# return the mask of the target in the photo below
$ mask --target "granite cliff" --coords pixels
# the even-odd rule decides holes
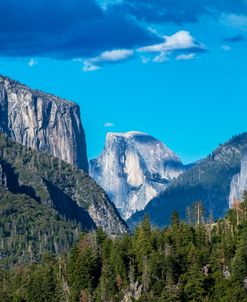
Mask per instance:
[[[247,151],[245,150],[243,150],[241,157],[241,168],[239,173],[234,175],[231,182],[231,186],[229,198],[229,207],[231,208],[233,205],[235,201],[241,201],[244,193],[247,189]]]
[[[99,158],[90,161],[90,175],[108,194],[110,198],[125,219],[130,217],[132,214],[145,208],[149,201],[155,197],[166,188],[169,183],[184,171],[184,167],[177,155],[160,141],[145,133],[139,132],[128,132],[126,133],[108,133],[106,140],[105,147]]]
[[[88,171],[88,166],[85,136],[80,117],[80,111],[79,106],[74,103],[37,90],[33,90],[22,84],[0,75],[0,131],[15,141],[23,145],[39,151],[44,151],[69,163],[74,165],[83,170]]]

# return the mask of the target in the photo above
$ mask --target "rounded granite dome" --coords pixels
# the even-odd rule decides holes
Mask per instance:
[[[124,218],[129,218],[135,211],[143,209],[149,201],[166,188],[168,183],[179,175],[184,171],[183,165],[178,156],[163,143],[149,134],[137,131],[132,131],[124,133],[119,133],[111,132],[107,133],[106,141],[104,150],[98,158],[90,162],[90,174],[108,194]]]

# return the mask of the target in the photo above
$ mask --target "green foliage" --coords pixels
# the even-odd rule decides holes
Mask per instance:
[[[247,302],[247,296],[247,219],[244,212],[247,203],[243,202],[229,212],[226,218],[215,223],[206,224],[202,222],[194,225],[187,224],[179,219],[178,215],[174,212],[171,226],[162,230],[151,229],[147,216],[133,235],[125,235],[121,237],[109,238],[101,229],[89,234],[82,234],[80,240],[67,254],[56,258],[46,255],[40,264],[33,264],[22,267],[15,267],[10,271],[0,270],[0,301],[7,302],[39,302],[43,301],[78,302],[120,302],[124,299],[128,301],[157,302],[185,302],[189,301],[198,302]]]
[[[214,223],[205,223],[200,219],[193,225],[181,221],[176,213],[173,214],[171,226],[162,230],[152,229],[147,216],[133,235],[125,235],[113,238],[108,236],[100,229],[93,232],[82,234],[77,244],[67,253],[55,258],[47,253],[39,263],[13,267],[12,270],[0,270],[0,301],[7,302],[39,302],[43,301],[60,302],[120,302],[124,301],[155,302],[188,302],[247,302],[247,218],[245,214],[246,200],[229,211],[225,218]]]
[[[89,236],[84,235],[81,239],[79,244],[73,248],[69,255],[68,262],[68,279],[70,287],[70,295],[71,301],[78,301],[80,297],[82,290],[86,290],[89,296],[92,296],[97,286],[99,280],[101,268],[100,266],[101,264],[99,255],[97,251],[97,247],[95,237]]]
[[[68,251],[77,240],[81,231],[91,231],[96,227],[94,222],[88,212],[88,206],[101,207],[105,207],[107,202],[107,197],[101,188],[84,172],[50,155],[40,152],[34,151],[10,140],[2,134],[0,134],[0,267],[10,266],[14,264],[19,264],[32,263],[40,261],[42,255],[46,252],[50,252],[57,255],[64,251]],[[109,205],[109,211],[112,211],[113,225],[117,216],[113,206]],[[115,223],[120,223],[117,219]]]
[[[53,209],[47,207],[22,194],[13,194],[7,191],[0,190],[1,199],[0,206],[0,234],[1,258],[0,263],[2,267],[6,266],[41,261],[41,255],[49,251],[55,254],[58,254],[69,249],[76,241],[78,237],[78,225],[72,221],[66,221]]]
[[[27,293],[26,297],[27,301],[48,302],[50,301],[57,302],[61,301],[60,298],[63,297],[62,290],[62,283],[59,277],[58,270],[58,264],[51,259],[47,259],[40,265],[35,266],[31,273],[31,277],[27,285]]]

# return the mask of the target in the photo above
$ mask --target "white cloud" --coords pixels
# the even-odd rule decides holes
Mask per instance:
[[[161,52],[157,57],[156,55],[153,59],[153,62],[157,62],[160,63],[164,62],[169,61],[169,54],[165,52]]]
[[[92,63],[88,61],[84,61],[84,65],[82,70],[85,72],[95,71],[101,69],[101,67],[93,64]]]
[[[109,127],[107,128],[111,127],[114,127],[115,126],[114,123],[110,122],[106,122],[104,125],[104,127]]]
[[[115,49],[117,50],[106,51],[102,52],[99,56],[95,57],[92,58],[84,61],[84,65],[83,70],[86,71],[94,71],[100,69],[101,67],[102,66],[107,64],[126,60],[132,56],[133,56],[134,52],[134,50],[126,49]]]
[[[31,58],[28,63],[28,66],[31,67],[32,67],[38,64],[37,60],[36,60],[33,58]]]
[[[183,54],[176,56],[176,60],[191,60],[196,58],[196,57],[195,53],[192,53],[188,54]]]
[[[154,53],[158,53],[158,52],[162,53],[172,51],[189,49],[194,48],[201,49],[205,49],[204,45],[200,43],[197,43],[195,40],[188,31],[180,31],[170,36],[164,36],[164,42],[144,47],[138,49],[139,52]]]
[[[118,50],[106,51],[101,54],[100,56],[93,59],[91,59],[97,62],[108,61],[117,61],[124,60],[128,58],[133,55],[134,51],[133,50],[125,49],[120,49]]]
[[[111,64],[122,61],[127,60],[136,54],[139,54],[142,63],[145,64],[151,61],[156,62],[163,62],[167,61],[171,59],[182,60],[190,60],[195,58],[197,52],[202,51],[207,49],[204,44],[197,42],[195,38],[188,31],[182,30],[184,31],[179,31],[174,34],[170,36],[166,35],[163,36],[159,35],[165,40],[161,43],[147,46],[136,49],[118,49],[107,51],[102,52],[99,56],[93,57],[86,60],[80,59],[83,63],[83,72],[94,71],[100,69],[106,65]]]

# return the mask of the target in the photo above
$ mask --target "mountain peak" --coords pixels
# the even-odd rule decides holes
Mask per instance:
[[[173,160],[181,162],[180,158],[169,148],[162,142],[151,135],[148,134],[143,132],[137,131],[130,131],[121,133],[116,132],[108,132],[107,134],[106,141],[106,145],[108,144],[112,144],[112,140],[117,139],[122,139],[122,140],[135,145],[135,146],[142,155],[143,156],[149,155],[150,153],[154,155],[155,157],[154,153],[156,153],[156,156],[162,155],[167,160]]]
[[[139,131],[129,131],[127,132],[109,132],[108,131],[107,136],[115,136],[119,137],[118,136],[126,138],[132,138],[136,136],[145,136],[152,137],[152,136],[146,133]]]
[[[98,159],[90,161],[90,174],[105,190],[124,218],[130,217],[136,210],[140,210],[144,208],[146,204],[160,192],[165,189],[168,183],[182,173],[184,168],[179,157],[164,144],[149,134],[137,131],[132,131],[124,133],[107,133],[105,148]]]

